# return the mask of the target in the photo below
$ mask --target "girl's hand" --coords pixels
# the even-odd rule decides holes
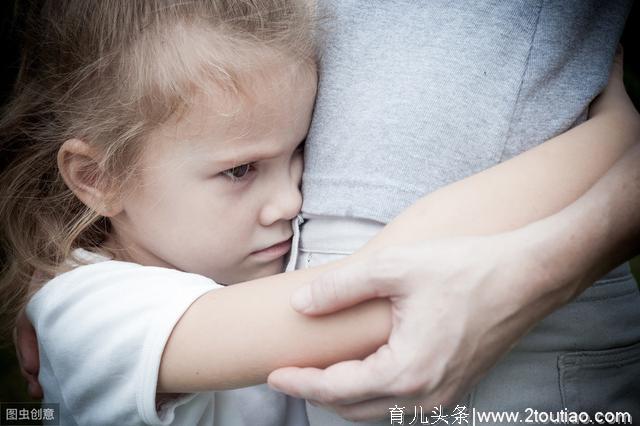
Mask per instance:
[[[35,399],[42,399],[43,395],[42,388],[38,380],[39,366],[39,357],[37,337],[35,330],[29,321],[23,309],[18,317],[14,331],[14,344],[16,348],[16,354],[20,367],[21,373],[28,383],[28,392],[31,397]]]

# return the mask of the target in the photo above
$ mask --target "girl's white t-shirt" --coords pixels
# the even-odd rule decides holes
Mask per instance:
[[[60,404],[60,425],[220,425],[224,426],[247,425],[271,425],[276,426],[306,424],[306,417],[302,419],[298,408],[301,402],[271,389],[265,384],[233,390],[179,395],[156,405],[156,386],[161,356],[171,331],[188,307],[202,294],[224,287],[203,276],[169,269],[113,260],[82,249],[73,251],[74,257],[89,263],[61,274],[45,284],[30,300],[26,310],[38,336],[40,363],[39,380],[44,390],[44,402]]]

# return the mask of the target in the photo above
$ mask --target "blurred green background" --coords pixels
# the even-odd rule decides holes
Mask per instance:
[[[640,20],[640,8],[636,2],[629,17],[622,40],[625,54],[625,84],[636,106],[640,111],[640,55],[636,40],[640,40],[636,29]],[[5,1],[1,6],[1,35],[4,47],[4,64],[2,72],[2,82],[0,86],[0,101],[4,101],[9,93],[16,71],[17,45],[18,45],[13,23],[13,1]],[[0,351],[0,402],[30,401],[25,389],[26,385],[19,373],[13,347],[2,347]],[[640,282],[640,257],[636,257],[631,263],[634,275]]]

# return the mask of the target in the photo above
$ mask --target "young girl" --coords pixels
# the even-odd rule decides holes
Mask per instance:
[[[3,298],[19,309],[30,296],[27,312],[38,333],[41,363],[40,376],[47,402],[60,402],[62,424],[291,424],[282,396],[257,386],[237,391],[221,391],[265,382],[266,374],[280,366],[324,366],[340,360],[364,357],[386,341],[391,323],[386,300],[371,301],[334,315],[310,319],[297,314],[288,306],[291,292],[328,266],[231,285],[280,272],[293,232],[290,223],[300,208],[301,143],[309,123],[316,86],[309,11],[294,1],[170,2],[92,2],[67,0],[45,3],[33,40],[28,40],[16,96],[2,123],[3,145],[15,156],[3,176],[2,232],[9,263],[2,281]],[[570,154],[578,135],[618,123],[594,118],[571,141],[566,137],[551,145]],[[611,142],[601,167],[613,161],[630,142],[627,136]],[[386,244],[404,239],[387,232]],[[447,200],[439,196],[445,213]],[[428,238],[428,231],[412,238]]]
[[[265,382],[265,374],[233,363],[240,358],[258,359],[255,348],[261,337],[247,334],[259,329],[246,323],[207,321],[189,343],[224,355],[205,370],[184,356],[175,365],[171,359],[160,362],[166,342],[180,317],[199,296],[227,285],[280,273],[292,239],[292,222],[301,207],[302,148],[313,107],[316,83],[311,13],[304,3],[291,0],[228,1],[46,1],[29,29],[16,94],[2,122],[3,149],[14,156],[3,176],[2,233],[9,264],[3,275],[3,313],[14,312],[30,296],[27,313],[38,332],[41,364],[40,375],[46,402],[60,403],[61,424],[270,424],[298,423],[286,414],[286,397],[264,386],[228,392],[182,395],[156,393],[235,388]],[[281,355],[282,366],[306,358],[313,363],[364,355],[383,342],[386,319],[378,318],[376,332],[345,349]],[[224,302],[219,314],[231,309],[252,321],[269,321],[252,317],[253,306],[261,300],[256,290]],[[238,340],[237,347],[221,340],[220,330]],[[193,365],[191,377],[173,369]],[[323,328],[338,329],[335,319]]]

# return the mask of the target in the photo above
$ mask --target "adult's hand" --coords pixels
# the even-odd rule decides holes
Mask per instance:
[[[418,244],[384,249],[370,256],[321,276],[293,296],[292,305],[300,312],[309,315],[319,315],[333,312],[371,298],[388,296],[392,302],[393,327],[388,343],[365,359],[340,362],[325,369],[288,367],[273,371],[268,378],[269,385],[278,390],[333,410],[343,418],[354,421],[371,420],[388,417],[390,407],[417,405],[432,407],[442,404],[451,407],[541,318],[570,299],[573,294],[569,286],[559,286],[553,291],[544,281],[548,275],[541,269],[536,244],[538,230],[523,228],[517,231],[489,236],[432,240]]]
[[[23,310],[18,317],[14,331],[14,344],[16,348],[16,353],[22,375],[27,382],[29,395],[35,399],[41,399],[44,395],[40,384],[38,380],[39,364],[39,356],[37,340],[35,330],[29,321]]]
[[[268,383],[276,389],[329,408],[348,420],[371,420],[388,416],[389,408],[397,404],[430,406],[455,404],[537,321],[573,298],[604,273],[640,251],[640,146],[639,142],[580,198],[558,213],[513,231],[489,236],[441,239],[381,250],[373,255],[368,253],[344,267],[321,276],[308,287],[301,288],[294,296],[305,296],[311,302],[304,308],[304,297],[292,299],[292,306],[303,314],[318,315],[333,312],[371,298],[388,296],[392,302],[393,327],[388,343],[366,359],[342,362],[323,369],[286,367],[270,373]],[[620,57],[615,64],[608,88],[593,107],[592,115],[612,107],[613,116],[629,117],[631,136],[638,116],[626,98],[621,81]],[[515,200],[513,193],[507,190],[503,196]],[[474,187],[487,184],[478,178]],[[608,101],[622,98],[622,104]]]
[[[392,302],[393,327],[388,343],[366,359],[339,363],[324,369],[286,367],[271,373],[267,382],[274,388],[295,396],[308,399],[333,410],[346,419],[358,421],[386,417],[390,406],[408,404],[427,406],[452,405],[539,320],[577,295],[604,273],[640,251],[640,144],[638,143],[580,198],[558,213],[513,231],[489,236],[433,240],[414,245],[384,250],[320,277],[294,295],[292,305],[302,313],[313,315],[328,313],[373,297],[389,297]],[[304,308],[304,295],[311,302]]]

